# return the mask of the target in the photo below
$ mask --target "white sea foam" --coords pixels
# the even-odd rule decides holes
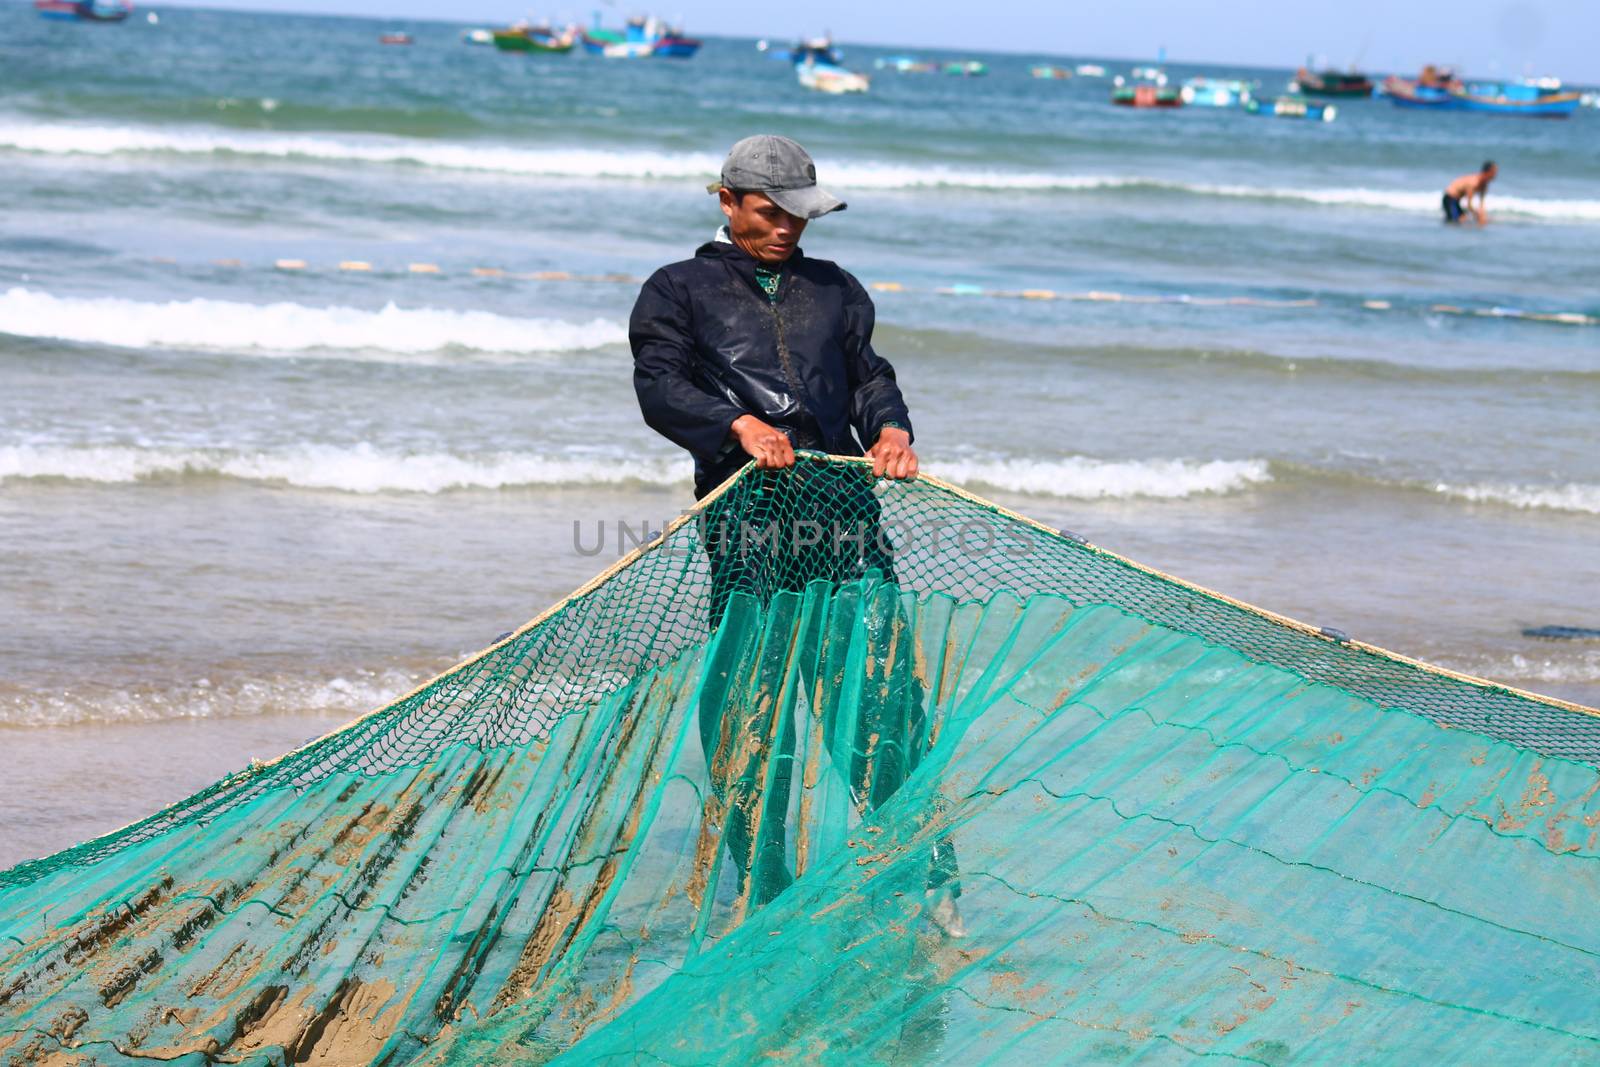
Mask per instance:
[[[322,351],[352,353],[361,352],[418,356],[453,349],[509,354],[582,350],[626,342],[625,326],[599,318],[586,323],[547,319],[507,317],[487,312],[387,306],[375,311],[341,306],[311,307],[293,303],[257,304],[204,299],[151,303],[118,298],[74,298],[14,287],[0,295],[0,333],[133,348],[161,347],[287,353]]]
[[[467,456],[436,452],[408,453],[382,450],[365,443],[353,446],[311,445],[275,451],[239,451],[219,449],[170,449],[123,446],[74,447],[39,445],[0,446],[0,480],[63,480],[111,484],[193,477],[216,477],[304,488],[366,494],[390,492],[431,494],[460,489],[634,484],[671,485],[689,481],[688,461],[644,458],[619,459],[503,452]]]
[[[99,446],[24,445],[0,446],[0,480],[61,480],[111,484],[210,477],[365,494],[391,492],[431,494],[462,489],[637,484],[671,486],[688,482],[691,469],[687,459],[652,457],[616,458],[574,455],[501,452],[466,455],[438,452],[408,453],[381,449],[365,443],[352,446],[312,445],[268,451]],[[1008,459],[925,463],[926,470],[953,481],[1021,493],[1081,499],[1170,498],[1235,491],[1272,479],[1264,460],[1198,462],[1186,460],[1109,461],[1070,456],[1059,460]]]
[[[97,445],[23,444],[0,446],[0,482],[46,480],[117,484],[197,478],[223,478],[257,483],[362,494],[415,493],[542,487],[640,485],[666,487],[687,484],[691,471],[687,458],[503,451],[464,454],[438,451],[408,452],[360,445],[315,444],[268,450]],[[1107,460],[1084,457],[1052,459],[1007,458],[939,460],[936,455],[924,458],[924,470],[948,480],[982,489],[1082,500],[1121,499],[1174,499],[1242,491],[1275,480],[1269,463],[1261,459],[1199,461],[1186,459]],[[1463,501],[1521,508],[1600,514],[1600,485],[1578,483],[1550,486],[1501,484],[1395,483],[1379,481],[1376,485],[1414,490],[1419,488]]]
[[[62,691],[37,692],[8,687],[0,690],[0,726],[61,726],[87,723],[146,722],[180,719],[246,717],[265,714],[360,714],[381,706],[413,688],[422,677],[397,670],[378,672],[358,671],[330,678],[272,678],[214,681],[201,677],[172,688],[99,686],[93,685]]]
[[[1051,460],[1012,459],[928,464],[929,471],[957,482],[1027,494],[1079,499],[1156,498],[1168,499],[1237,491],[1272,480],[1267,463],[1260,459],[1198,461],[1175,459],[1112,461],[1080,457]]]
[[[1495,654],[1462,657],[1444,653],[1437,658],[1441,665],[1478,677],[1507,683],[1520,687],[1568,683],[1591,684],[1600,683],[1600,651],[1590,644],[1575,642],[1539,642],[1544,650],[1542,654]]]
[[[170,128],[0,122],[0,147],[39,154],[108,156],[142,154],[267,157],[319,161],[407,164],[449,169],[574,178],[698,178],[718,173],[721,159],[711,154],[569,148],[530,148],[489,143],[447,142],[379,136],[211,131],[202,127]]]
[[[1600,485],[1577,483],[1549,486],[1526,486],[1502,483],[1459,485],[1438,482],[1432,488],[1437,492],[1451,497],[1476,503],[1492,503],[1524,509],[1545,509],[1600,514]]]
[[[1226,197],[1300,201],[1330,206],[1357,207],[1393,210],[1411,213],[1438,211],[1439,197],[1434,193],[1360,188],[1316,189],[1154,182],[1157,186],[1200,194]],[[1553,220],[1600,222],[1600,200],[1544,199],[1497,195],[1492,204],[1495,213]]]
[[[10,122],[0,122],[0,149],[48,155],[111,156],[153,154],[389,164],[516,175],[580,179],[705,179],[716,175],[722,161],[715,153],[516,146],[483,142],[447,142],[353,134],[222,131],[200,127],[170,128]],[[895,190],[945,187],[1000,190],[1075,191],[1151,189],[1207,196],[1294,200],[1317,204],[1414,212],[1437,210],[1438,198],[1434,193],[1354,187],[1321,189],[1185,182],[1140,175],[1085,175],[842,159],[829,165],[827,179],[842,188]],[[1496,195],[1494,209],[1497,213],[1555,220],[1600,222],[1600,199],[1542,199]]]

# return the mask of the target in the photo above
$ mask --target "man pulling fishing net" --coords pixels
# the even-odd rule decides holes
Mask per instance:
[[[797,142],[762,134],[735,143],[710,189],[727,220],[693,258],[660,268],[644,284],[629,320],[635,387],[646,423],[694,456],[696,499],[704,498],[752,459],[761,470],[794,469],[796,448],[872,459],[871,473],[841,489],[838,479],[791,497],[805,500],[804,514],[760,515],[759,499],[716,500],[703,512],[700,528],[712,572],[711,625],[720,625],[735,592],[765,603],[776,591],[802,592],[811,581],[850,582],[873,573],[894,583],[893,545],[880,525],[875,479],[912,479],[918,471],[910,418],[891,365],[871,347],[876,310],[858,280],[831,261],[806,258],[798,244],[808,222],[848,206],[817,185],[814,161]],[[701,735],[717,798],[729,806],[725,839],[753,905],[767,902],[792,881],[786,859],[784,821],[789,804],[794,723],[771,730],[772,709],[727,707],[712,691],[700,704]],[[909,713],[891,722],[861,721],[847,773],[857,809],[868,812],[887,800],[916,766],[927,745],[926,717],[919,697]],[[934,845],[929,881],[929,916],[946,934],[961,936],[954,849],[946,838]],[[768,786],[761,769],[774,753],[728,756],[728,736],[778,737],[777,761]],[[805,478],[804,466],[785,476]]]

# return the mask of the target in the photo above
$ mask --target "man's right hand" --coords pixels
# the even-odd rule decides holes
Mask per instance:
[[[773,469],[786,468],[794,465],[795,457],[792,445],[787,435],[752,415],[747,414],[735,419],[730,428],[744,451],[755,459],[757,467],[763,469]]]

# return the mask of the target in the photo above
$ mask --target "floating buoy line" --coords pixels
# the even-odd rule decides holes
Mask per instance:
[[[1293,309],[1337,306],[1344,301],[1321,298],[1275,299],[1247,296],[1199,296],[1187,294],[1124,293],[1115,291],[1062,291],[1040,288],[1014,290],[959,283],[937,286],[909,285],[893,281],[869,281],[868,288],[877,293],[1010,300],[1259,308],[1264,309]],[[378,266],[366,260],[337,260],[332,267],[338,272],[391,277],[409,275],[454,276],[520,281],[642,285],[646,278],[626,273],[589,274],[565,271],[517,271],[481,265],[452,272],[433,262],[408,262],[403,268]],[[1352,300],[1351,305],[1372,312],[1394,311],[1521,321],[1573,326],[1600,326],[1600,316],[1574,311],[1536,311],[1504,306],[1468,306],[1445,303],[1400,303],[1379,299]],[[329,269],[298,258],[281,258],[271,261],[271,269],[280,272],[316,272]],[[238,259],[212,259],[213,266],[235,269],[250,269],[252,265]],[[177,266],[178,260],[156,256],[148,262]]]

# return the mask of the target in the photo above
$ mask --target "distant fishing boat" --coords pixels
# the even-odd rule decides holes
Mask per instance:
[[[686,36],[678,29],[668,27],[656,18],[636,18],[628,19],[624,31],[608,30],[596,25],[582,34],[581,40],[586,52],[606,58],[641,58],[655,56],[670,58],[690,58],[698,52],[702,42]]]
[[[464,44],[479,46],[490,46],[495,44],[494,34],[491,30],[480,28],[462,31],[461,38]]]
[[[691,59],[703,45],[699,39],[690,38],[676,32],[668,32],[657,40],[654,53],[657,57]]]
[[[1393,102],[1396,106],[1412,108],[1446,109],[1454,105],[1450,90],[1444,88],[1390,75],[1382,84],[1382,94]]]
[[[758,42],[757,48],[771,58],[793,63],[798,83],[808,89],[829,94],[861,93],[869,90],[871,80],[865,75],[844,68],[842,52],[834,46],[831,38],[824,36],[800,41],[788,49],[772,48],[766,40]],[[890,57],[891,61],[911,57]]]
[[[867,92],[870,86],[870,81],[867,76],[847,69],[812,55],[805,58],[796,64],[796,73],[799,84],[808,89],[834,95]]]
[[[1174,108],[1183,106],[1185,102],[1181,91],[1174,87],[1152,84],[1140,84],[1138,85],[1122,85],[1114,88],[1111,97],[1111,102],[1116,105],[1137,108]]]
[[[1098,78],[1106,76],[1107,72],[1105,67],[1097,64],[1086,64],[1078,64],[1075,70],[1076,76]]]
[[[1412,108],[1447,108],[1453,105],[1452,92],[1462,85],[1453,68],[1429,64],[1423,67],[1417,79],[1405,79],[1398,76],[1391,76],[1385,79],[1381,86],[1381,93],[1397,106]]]
[[[572,51],[576,43],[576,33],[570,29],[558,32],[547,25],[537,26],[519,24],[506,29],[493,31],[492,42],[501,51],[546,54],[564,54]]]
[[[395,31],[381,34],[379,38],[380,45],[407,46],[414,43],[412,36],[407,33]]]
[[[908,56],[890,56],[877,58],[873,65],[878,69],[886,69],[901,73],[934,73],[940,69],[937,63]]]
[[[1306,67],[1301,67],[1287,87],[1289,93],[1321,98],[1365,98],[1373,95],[1375,85],[1365,74],[1353,71],[1341,72],[1330,70],[1314,72]]]
[[[125,21],[133,11],[133,4],[127,0],[58,0],[33,0],[36,13],[43,17],[55,20],[82,21],[101,23],[111,23]]]
[[[1569,117],[1581,105],[1582,93],[1563,90],[1558,81],[1552,86],[1545,79],[1521,82],[1464,82],[1450,69],[1429,66],[1414,81],[1391,76],[1383,84],[1383,93],[1400,107],[1458,110],[1530,117]]]
[[[976,60],[959,60],[946,63],[941,67],[943,74],[968,77],[983,76],[989,72],[986,64]]]
[[[1223,108],[1243,106],[1252,99],[1253,85],[1244,81],[1196,77],[1186,81],[1179,92],[1187,105]]]
[[[1037,79],[1054,80],[1064,80],[1074,78],[1074,71],[1067,68],[1049,65],[1037,65],[1030,68],[1030,76]]]
[[[1581,94],[1575,91],[1547,90],[1534,83],[1470,82],[1452,92],[1457,109],[1508,115],[1563,118],[1572,115],[1580,105]]]
[[[1268,103],[1253,99],[1244,103],[1244,109],[1249,113],[1263,116],[1331,122],[1336,118],[1338,108],[1334,104],[1312,100],[1302,96],[1282,96]]]

